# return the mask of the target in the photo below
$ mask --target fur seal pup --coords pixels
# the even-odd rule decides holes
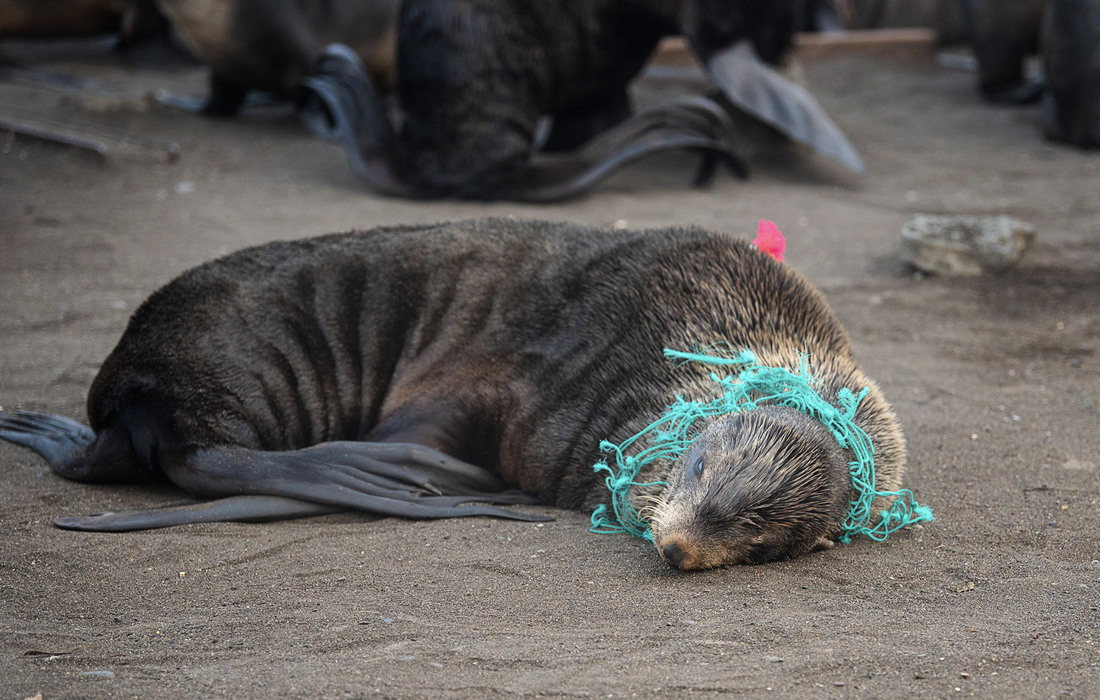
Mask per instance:
[[[1044,130],[1048,138],[1069,143],[1082,148],[1100,148],[1100,0],[1049,0],[1044,20],[1043,43],[1043,61],[1047,84],[1043,107]]]
[[[565,0],[543,3],[508,0],[406,0],[402,5],[398,25],[396,90],[403,118],[400,130],[393,127],[378,92],[356,64],[356,53],[332,46],[302,84],[315,98],[317,130],[343,144],[353,169],[372,190],[393,196],[554,201],[578,195],[626,163],[658,151],[692,148],[724,161],[738,175],[745,169],[730,145],[731,120],[721,104],[702,98],[662,106],[632,118],[627,88],[664,36],[682,32],[724,96],[739,108],[858,172],[863,166],[856,151],[808,92],[765,65],[779,63],[789,49],[797,17],[797,0]],[[552,124],[546,144],[539,143],[539,126],[547,116]]]
[[[966,5],[974,49],[979,65],[979,85],[983,95],[990,101],[1020,103],[1043,99],[1042,122],[1046,138],[1085,148],[1100,147],[1100,3],[1096,0],[967,0]],[[1042,56],[1043,80],[1027,80],[1024,75],[1024,60],[1036,52]]]
[[[189,270],[153,294],[140,306],[91,386],[87,402],[90,429],[68,418],[23,412],[0,414],[0,438],[32,448],[63,477],[88,482],[126,481],[161,475],[197,496],[230,498],[196,506],[55,520],[64,528],[111,531],[217,520],[266,520],[351,509],[422,519],[482,515],[545,519],[467,501],[544,504],[586,510],[609,500],[603,480],[593,469],[603,439],[620,441],[649,425],[675,397],[700,398],[714,393],[709,369],[665,361],[662,348],[749,347],[764,364],[795,369],[807,361],[824,397],[869,390],[853,419],[873,440],[877,485],[891,491],[901,482],[907,453],[896,416],[878,388],[856,365],[848,337],[821,294],[795,271],[739,239],[694,228],[622,232],[546,222],[487,219],[441,224],[382,228],[251,247]],[[670,482],[640,490],[661,556],[682,570],[793,557],[835,537],[853,492],[845,453],[822,425],[793,409],[772,406],[718,418],[705,428],[691,452],[671,467],[657,461],[640,479]]]
[[[164,33],[165,22],[153,6],[153,0],[0,0],[0,39],[16,37],[37,39],[42,38],[83,37],[104,34],[117,34],[119,48],[127,48]]]
[[[318,59],[326,45],[339,41],[354,50],[373,80],[387,90],[394,82],[396,29],[399,0],[153,0],[190,52],[210,67],[210,93],[201,111],[215,116],[233,116],[239,111],[249,91],[256,90],[289,96]],[[187,100],[173,98],[171,102],[184,107]]]

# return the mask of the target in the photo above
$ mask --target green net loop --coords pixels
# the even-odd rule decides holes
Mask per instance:
[[[745,348],[733,358],[665,349],[664,356],[684,362],[698,362],[717,367],[740,368],[736,376],[709,375],[721,391],[712,401],[688,401],[679,396],[660,418],[619,445],[606,441],[600,444],[601,451],[611,453],[614,459],[614,467],[604,460],[593,465],[596,472],[607,472],[605,483],[610,492],[611,508],[601,504],[592,514],[590,531],[602,534],[625,532],[653,541],[648,522],[632,504],[631,488],[663,485],[664,482],[638,482],[637,477],[643,468],[660,459],[676,460],[689,448],[697,432],[696,423],[709,418],[754,409],[763,404],[786,405],[818,420],[828,428],[842,448],[852,453],[848,467],[857,494],[841,526],[840,542],[849,542],[854,535],[865,535],[875,541],[883,541],[893,532],[917,522],[934,520],[931,509],[917,503],[910,490],[880,491],[875,486],[874,449],[868,434],[853,421],[859,406],[871,389],[867,386],[857,395],[845,387],[837,393],[837,405],[830,404],[813,389],[814,380],[804,356],[798,372],[758,364],[755,354]],[[874,503],[880,497],[893,499],[889,507],[876,513],[872,512]],[[639,441],[645,446],[635,454],[627,454]]]

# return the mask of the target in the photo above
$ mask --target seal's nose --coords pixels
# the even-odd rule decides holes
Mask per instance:
[[[679,569],[683,567],[685,554],[677,542],[674,541],[661,547],[660,552],[661,556],[672,566]]]

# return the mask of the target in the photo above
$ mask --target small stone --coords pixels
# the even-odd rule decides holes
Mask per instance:
[[[1080,460],[1075,458],[1071,458],[1062,464],[1062,468],[1077,471],[1094,471],[1097,467],[1097,463],[1088,461]]]
[[[765,662],[774,663],[780,663],[784,661],[783,657],[775,656],[769,656],[771,655],[763,657]]]
[[[1015,265],[1034,240],[1037,231],[1032,224],[1009,216],[954,216],[918,215],[909,220],[902,229],[902,259],[919,270],[934,273],[964,275],[979,275],[986,269],[1003,270]]]
[[[115,678],[115,674],[108,670],[95,670],[93,671],[88,671],[81,673],[82,677],[94,678],[111,679]]]

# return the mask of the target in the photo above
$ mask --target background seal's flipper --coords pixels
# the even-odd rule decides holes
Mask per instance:
[[[808,145],[819,153],[837,161],[856,173],[862,173],[865,167],[858,153],[847,138],[808,91],[764,63],[756,54],[750,42],[740,41],[707,57],[704,62],[714,82],[734,105],[772,126],[793,140]]]

